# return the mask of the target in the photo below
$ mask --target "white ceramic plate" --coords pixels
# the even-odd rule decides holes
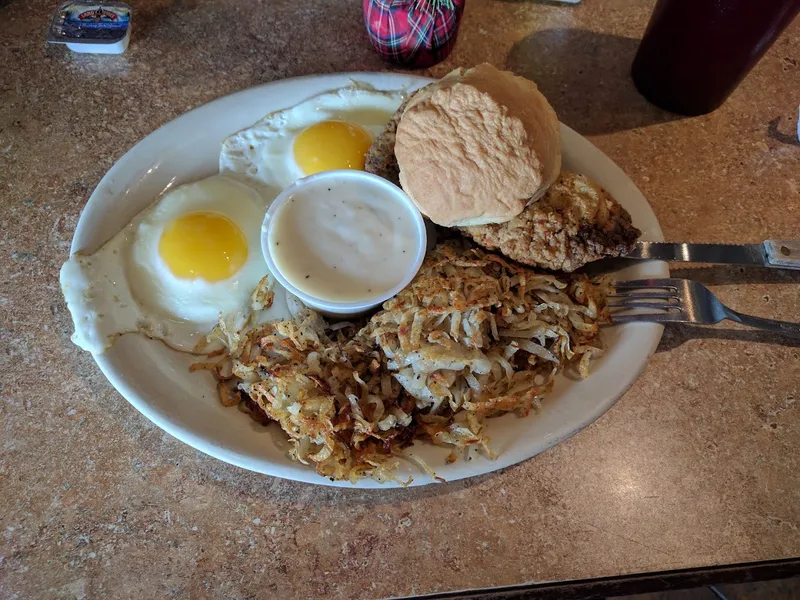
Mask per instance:
[[[430,80],[401,74],[355,73],[282,80],[239,92],[204,105],[168,123],[137,144],[112,167],[94,191],[82,213],[70,251],[94,252],[167,188],[217,173],[220,143],[227,136],[254,123],[269,112],[288,107],[321,92],[349,85],[352,80],[366,82],[381,90],[416,89]],[[136,409],[168,433],[199,450],[231,464],[270,475],[324,485],[352,485],[332,482],[316,474],[311,468],[289,460],[283,434],[277,426],[261,427],[234,408],[224,408],[218,401],[212,376],[207,372],[189,373],[188,368],[193,359],[135,333],[120,337],[112,348],[94,359],[109,381]],[[445,463],[448,450],[418,443],[408,450],[424,459],[440,476],[449,481],[485,473],[528,459],[580,431],[607,411],[637,378],[659,342],[663,328],[653,324],[633,324],[605,330],[606,354],[594,363],[589,380],[576,381],[561,377],[541,411],[522,419],[510,414],[490,421],[488,432],[499,458]],[[647,201],[620,168],[588,141],[566,126],[562,126],[564,168],[584,173],[605,187],[629,212],[646,240],[663,240],[661,229]],[[668,277],[664,262],[637,263],[618,274],[623,278]],[[407,465],[415,486],[430,483],[431,479],[411,464]],[[367,488],[380,487],[375,481],[363,480],[357,486]]]

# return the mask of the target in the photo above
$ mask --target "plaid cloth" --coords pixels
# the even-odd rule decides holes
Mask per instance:
[[[448,8],[445,1],[437,8],[432,0],[363,0],[365,23],[371,43],[379,54],[386,60],[407,66],[419,68],[429,67],[443,60],[448,56],[454,44],[466,0],[451,0],[452,8]]]

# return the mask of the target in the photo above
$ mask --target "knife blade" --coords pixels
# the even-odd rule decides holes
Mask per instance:
[[[638,241],[626,258],[702,263],[756,265],[773,268],[800,269],[800,240],[768,240],[760,244],[746,244],[740,245],[724,244],[655,242]]]

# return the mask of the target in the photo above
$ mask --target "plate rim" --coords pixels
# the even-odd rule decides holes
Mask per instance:
[[[161,139],[182,122],[190,120],[207,111],[213,111],[215,105],[262,90],[279,91],[280,87],[300,84],[304,81],[357,81],[368,83],[377,78],[398,81],[397,87],[384,89],[406,89],[438,79],[409,74],[378,71],[374,72],[359,71],[342,73],[315,74],[266,82],[219,97],[198,106],[161,125],[136,143],[113,164],[99,181],[82,210],[70,245],[70,255],[86,248],[77,242],[88,234],[83,230],[91,228],[84,216],[113,199],[118,202],[124,190],[113,192],[115,178],[126,171],[126,163],[132,162],[137,154],[146,150],[152,145],[160,146]],[[297,462],[291,467],[263,460],[259,461],[228,448],[212,439],[197,434],[166,416],[133,389],[104,354],[92,355],[101,372],[120,395],[144,416],[163,431],[200,452],[243,469],[281,478],[318,485],[363,489],[393,489],[399,486],[391,482],[379,483],[370,479],[363,479],[355,484],[345,481],[332,481],[319,475],[312,467]],[[540,449],[526,458],[512,459],[502,454],[492,462],[492,468],[461,476],[448,478],[447,482],[474,477],[497,471],[532,458],[573,436],[600,418],[624,396],[642,374],[659,343],[663,332],[663,325],[647,324],[641,329],[649,334],[646,357],[638,370],[630,372],[623,387],[607,405],[599,405],[599,410],[587,411],[569,430],[547,439]],[[663,241],[664,237],[657,217],[650,204],[632,180],[616,163],[589,140],[561,122],[562,136],[573,137],[595,154],[608,162],[615,177],[620,177],[644,199],[644,207],[651,213],[653,225],[650,237],[653,241]],[[435,483],[428,477],[417,477],[416,473],[410,488]],[[652,261],[668,276],[667,262]],[[287,100],[287,106],[303,100]],[[334,83],[330,89],[341,87],[342,83]],[[263,469],[263,463],[268,463],[272,468]],[[303,99],[322,93],[316,92]]]

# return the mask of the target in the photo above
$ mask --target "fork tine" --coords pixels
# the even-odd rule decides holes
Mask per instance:
[[[676,284],[676,280],[670,279],[644,279],[640,280],[615,281],[612,285],[616,288],[621,289],[650,288],[659,288],[673,290],[677,291],[678,287]]]
[[[673,310],[682,311],[680,304],[675,303],[639,302],[633,302],[629,300],[618,300],[618,301],[606,303],[606,306],[610,308],[649,308],[659,310],[664,310],[666,311]]]
[[[656,323],[679,322],[684,320],[681,312],[664,312],[662,313],[633,314],[615,315],[611,315],[612,324],[623,324],[639,322],[651,322]]]
[[[651,293],[653,292],[629,290],[631,291],[625,291],[615,294],[608,294],[606,298],[629,298],[652,299],[680,299],[676,292],[659,292]]]

